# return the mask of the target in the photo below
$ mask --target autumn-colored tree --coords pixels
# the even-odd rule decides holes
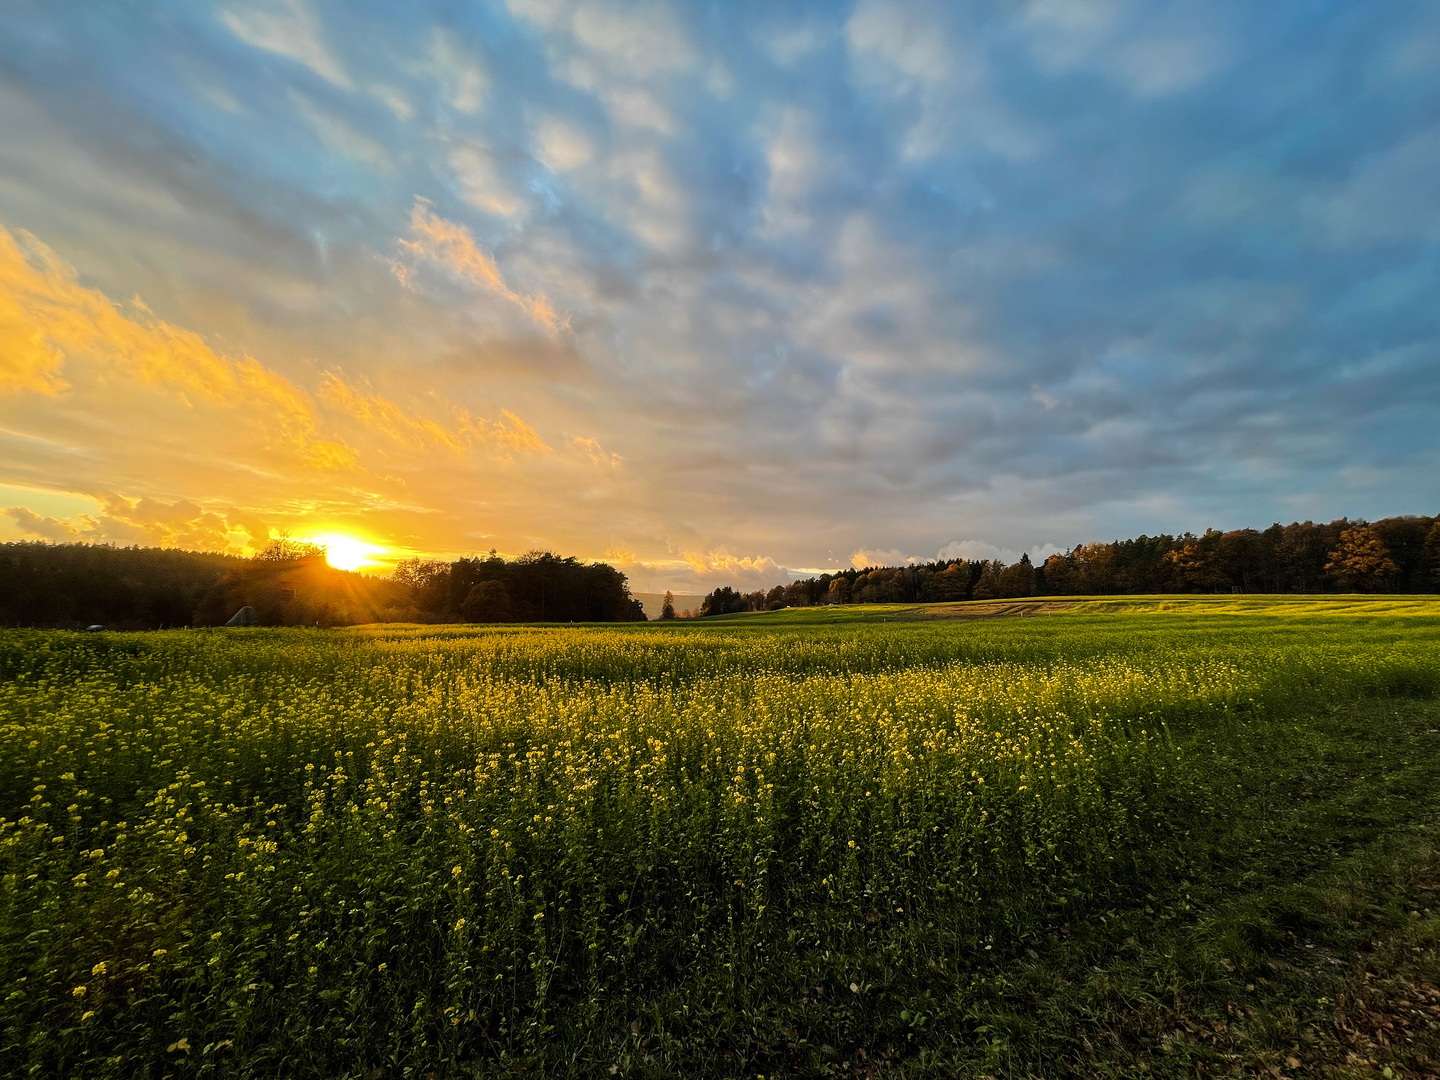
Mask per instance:
[[[962,601],[966,599],[969,589],[968,571],[965,562],[954,562],[945,567],[942,571],[926,575],[920,589],[920,598],[926,602],[943,601]]]
[[[1027,552],[1019,562],[1006,568],[999,577],[1000,595],[1004,597],[1028,597],[1035,593],[1035,573]]]
[[[1355,525],[1341,533],[1339,545],[1331,553],[1325,568],[1326,574],[1338,582],[1342,587],[1366,592],[1381,591],[1399,571],[1378,531],[1369,525]]]
[[[1194,537],[1188,537],[1179,545],[1166,553],[1163,560],[1171,565],[1183,588],[1187,590],[1212,591],[1225,585],[1228,580],[1217,564],[1215,554]]]
[[[1044,584],[1044,592],[1051,595],[1065,595],[1074,591],[1074,573],[1069,562],[1064,555],[1056,553],[1049,556],[1041,568]]]
[[[1007,568],[1005,563],[1000,559],[986,561],[979,578],[975,585],[972,593],[973,599],[980,600],[996,599],[1003,595],[1002,588],[1003,576]]]
[[[1077,547],[1071,554],[1071,560],[1076,572],[1077,584],[1075,592],[1096,595],[1110,594],[1117,591],[1116,553],[1114,544],[1096,542]]]

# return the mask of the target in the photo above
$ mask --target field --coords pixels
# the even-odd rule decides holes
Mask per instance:
[[[1432,847],[1440,817],[1440,600],[1141,599],[1092,602],[1037,617],[929,619],[912,608],[812,609],[652,626],[188,631],[132,635],[0,632],[0,1058],[13,1076],[812,1076],[1311,1075],[1426,1075],[1436,1051],[1440,862]]]

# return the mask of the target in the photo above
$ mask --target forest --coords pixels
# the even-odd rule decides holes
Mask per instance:
[[[169,549],[33,542],[0,543],[0,626],[140,630],[190,626],[220,626],[246,606],[260,626],[333,626],[377,622],[644,621],[643,610],[630,596],[626,576],[613,567],[536,551],[508,560],[494,554],[450,562],[414,559],[401,562],[390,579],[334,569],[325,560],[323,548],[279,537],[253,558]]]
[[[1208,530],[1201,536],[1165,534],[1078,545],[1066,553],[1052,554],[1037,567],[1027,554],[1011,565],[999,560],[944,560],[894,567],[853,568],[748,593],[726,586],[709,593],[701,607],[702,616],[826,604],[967,601],[1050,595],[1116,595],[1168,593],[1425,593],[1440,591],[1440,519],[1426,516],[1396,516],[1372,522],[1342,518],[1322,525],[1309,521],[1264,529]]]

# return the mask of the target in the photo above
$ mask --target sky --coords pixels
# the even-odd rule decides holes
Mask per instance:
[[[1426,2],[1040,0],[975,3],[386,2],[299,0],[61,4],[7,0],[0,16],[0,539],[82,540],[250,552],[272,535],[346,535],[374,543],[377,559],[539,549],[618,564],[639,590],[771,585],[817,569],[942,557],[1036,557],[1092,539],[1440,511],[1440,6]]]

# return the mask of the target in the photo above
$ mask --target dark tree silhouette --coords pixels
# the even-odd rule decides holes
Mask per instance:
[[[503,582],[496,580],[485,580],[474,585],[461,606],[461,615],[466,621],[481,623],[503,623],[512,621],[512,612],[508,593]]]

